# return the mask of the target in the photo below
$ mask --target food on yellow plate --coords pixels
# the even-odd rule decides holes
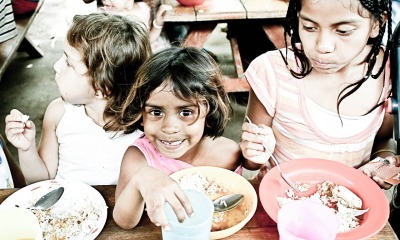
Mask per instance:
[[[347,188],[343,186],[335,184],[329,181],[325,181],[317,185],[318,189],[315,193],[307,197],[300,197],[295,195],[293,189],[288,189],[286,192],[287,197],[277,197],[278,204],[281,207],[291,201],[308,199],[314,201],[322,203],[331,208],[336,214],[339,220],[339,233],[346,232],[355,228],[359,226],[362,219],[363,214],[369,210],[367,209],[362,209],[362,201],[357,195]],[[302,187],[307,189],[307,186],[303,184]]]
[[[233,193],[228,188],[224,186],[219,182],[212,178],[207,177],[200,173],[195,173],[182,176],[178,181],[181,188],[186,189],[191,189],[199,191],[204,193],[209,196],[212,201],[222,196],[227,195]],[[244,199],[237,207],[225,212],[214,212],[212,228],[212,231],[218,231],[226,229],[231,227],[242,221],[246,216],[248,214],[248,210],[246,206],[246,199]]]

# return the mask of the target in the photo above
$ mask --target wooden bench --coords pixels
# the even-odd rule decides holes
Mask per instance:
[[[210,35],[218,23],[227,23],[228,34],[235,70],[235,76],[224,75],[224,87],[227,92],[245,92],[249,91],[250,87],[244,77],[244,72],[251,60],[268,50],[276,48],[280,48],[284,46],[283,29],[280,23],[286,15],[288,5],[287,0],[207,0],[202,4],[191,7],[187,7],[179,4],[176,0],[162,0],[163,4],[170,4],[173,8],[165,13],[164,20],[166,24],[183,24],[189,27],[188,33],[183,41],[183,45],[193,47],[202,48]]]
[[[17,36],[4,42],[0,43],[0,80],[13,58],[15,52],[19,51],[23,51],[27,53],[32,58],[39,58],[43,56],[42,51],[32,43],[26,35],[28,30],[37,14],[42,6],[44,0],[40,0],[35,11],[33,13],[25,15],[15,19],[17,32],[18,32]]]

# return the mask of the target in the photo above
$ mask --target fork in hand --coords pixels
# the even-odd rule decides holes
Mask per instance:
[[[281,169],[277,160],[273,155],[267,146],[262,142],[262,145],[265,150],[270,156],[275,163],[279,171],[282,178],[290,187],[298,192],[301,192],[297,187],[286,175]],[[249,118],[248,116],[245,116],[248,122],[252,124],[252,122]],[[257,132],[256,135],[258,135]]]

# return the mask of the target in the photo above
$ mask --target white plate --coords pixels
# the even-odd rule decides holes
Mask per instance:
[[[44,239],[51,239],[49,235],[67,228],[70,233],[67,239],[82,240],[94,240],[101,231],[105,224],[107,217],[107,207],[103,197],[98,191],[89,185],[80,182],[67,180],[48,180],[29,185],[15,192],[2,202],[2,206],[13,206],[17,205],[20,207],[27,208],[31,206],[42,196],[46,193],[58,187],[63,186],[65,190],[62,196],[56,204],[51,208],[45,211],[42,217],[48,217],[52,219],[61,218],[68,220],[76,220],[85,216],[81,223],[77,223],[77,221],[71,221],[67,224],[61,227],[57,227],[53,224],[47,225],[45,221],[39,221],[44,233]],[[54,229],[50,228],[54,225]]]

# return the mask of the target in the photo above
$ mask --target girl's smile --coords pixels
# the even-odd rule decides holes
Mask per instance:
[[[184,140],[174,141],[168,141],[158,140],[161,141],[162,144],[169,146],[177,146],[182,144]]]
[[[183,147],[185,142],[185,140],[173,141],[166,141],[159,139],[157,139],[158,144],[157,142],[156,146],[158,147],[159,151],[166,152],[170,152],[170,154],[174,154],[174,152],[179,151],[179,148]],[[162,149],[164,150],[159,150]]]

